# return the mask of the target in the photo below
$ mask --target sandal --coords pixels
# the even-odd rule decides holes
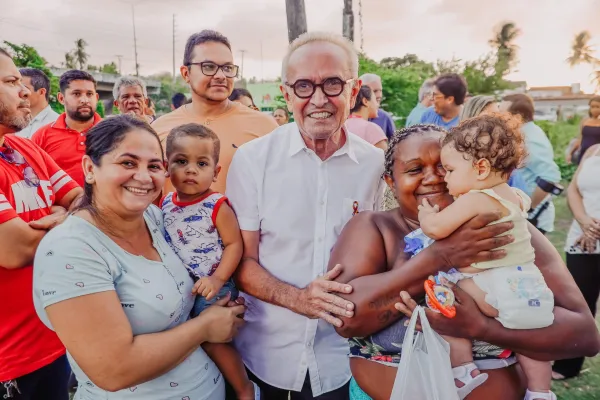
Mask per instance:
[[[469,363],[464,365],[452,368],[454,378],[464,384],[464,386],[457,388],[457,392],[461,400],[465,399],[472,391],[484,383],[488,378],[488,374],[482,373],[474,377],[470,374],[475,370],[479,368],[473,363]]]
[[[527,390],[524,400],[557,400],[557,398],[555,394],[551,391],[547,392],[534,392]]]

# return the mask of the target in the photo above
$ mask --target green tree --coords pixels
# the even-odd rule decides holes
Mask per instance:
[[[86,51],[87,42],[83,39],[78,39],[74,42],[76,46],[72,53],[75,61],[79,66],[79,70],[84,70],[85,67],[89,58],[89,54]]]
[[[155,102],[157,113],[166,113],[171,111],[171,99],[174,94],[180,92],[189,95],[190,91],[189,87],[182,77],[178,76],[174,82],[171,74],[167,72],[150,76],[149,78],[160,81],[161,85],[160,91],[158,95],[152,95],[151,98]]]
[[[512,22],[507,22],[502,24],[496,32],[494,38],[489,41],[490,45],[496,50],[496,58],[495,71],[497,75],[504,77],[513,70],[517,63],[517,54],[518,46],[514,42],[521,33],[521,30]]]
[[[100,72],[108,74],[119,74],[118,67],[115,62],[110,62],[112,63],[105,64],[101,67],[99,69]]]
[[[65,68],[70,69],[76,69],[77,67],[74,56],[72,52],[69,52],[65,53],[65,60],[63,64]]]
[[[573,41],[571,48],[571,54],[566,60],[571,67],[573,67],[582,64],[596,65],[599,61],[594,55],[595,48],[589,43],[591,39],[591,34],[587,31],[582,31],[576,35]]]

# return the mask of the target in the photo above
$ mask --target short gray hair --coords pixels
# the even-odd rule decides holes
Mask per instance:
[[[333,44],[343,49],[347,54],[349,61],[349,69],[352,75],[352,78],[357,78],[359,65],[358,54],[354,46],[351,41],[339,34],[328,32],[322,32],[317,31],[313,32],[308,32],[301,35],[290,44],[282,63],[282,73],[281,78],[283,83],[285,83],[289,59],[294,52],[301,47],[308,44],[318,42],[324,42]]]
[[[423,101],[424,98],[432,92],[434,85],[435,79],[431,78],[424,81],[419,90],[418,97],[419,103]]]
[[[115,101],[119,99],[121,87],[137,86],[141,87],[144,97],[148,98],[147,90],[146,85],[144,81],[138,77],[130,76],[122,76],[118,78],[113,87],[113,96]]]
[[[460,114],[460,121],[479,116],[487,106],[491,104],[496,102],[495,98],[491,96],[478,95],[471,98],[465,103],[462,110]]]
[[[368,84],[374,82],[380,82],[381,84],[381,78],[379,75],[372,73],[366,73],[362,75],[361,75],[359,79],[361,80],[363,84]]]

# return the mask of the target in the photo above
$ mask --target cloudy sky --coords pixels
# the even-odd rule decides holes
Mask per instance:
[[[118,60],[116,55],[122,55],[122,72],[134,72],[134,63],[131,3],[135,4],[135,17],[137,32],[140,73],[145,75],[172,70],[172,19],[174,13],[176,20],[175,53],[177,69],[181,62],[185,40],[191,33],[207,28],[219,30],[229,37],[234,47],[236,62],[241,65],[241,50],[245,50],[244,76],[268,79],[279,76],[280,61],[288,43],[284,0],[0,0],[0,39],[35,46],[51,64],[59,65],[64,59],[64,53],[72,48],[75,39],[82,38],[89,42],[90,64],[96,65]],[[514,21],[523,32],[518,39],[520,64],[511,79],[526,80],[530,86],[549,85],[565,85],[580,81],[584,89],[590,90],[589,67],[570,68],[565,62],[574,35],[583,30],[589,31],[600,46],[600,2],[593,0],[362,0],[364,51],[373,59],[414,53],[426,60],[457,58],[474,59],[489,51],[488,40],[492,37],[494,29],[503,21]],[[343,0],[305,0],[309,30],[328,30],[341,32]],[[355,0],[356,28],[356,43],[360,46],[360,24],[358,16],[358,0]]]

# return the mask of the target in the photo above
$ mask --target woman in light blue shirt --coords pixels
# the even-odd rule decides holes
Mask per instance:
[[[85,179],[85,197],[78,210],[61,225],[47,234],[39,245],[34,264],[34,303],[39,316],[48,327],[56,332],[67,349],[69,360],[79,383],[75,399],[105,400],[136,399],[224,400],[224,381],[219,371],[200,346],[204,342],[225,342],[231,340],[243,322],[239,315],[244,313],[244,306],[233,303],[212,306],[200,316],[190,320],[189,315],[194,299],[192,292],[193,282],[183,264],[164,239],[161,212],[151,204],[160,193],[165,179],[164,160],[158,136],[148,124],[131,116],[124,115],[103,120],[90,131],[86,138],[86,155],[83,160]]]

